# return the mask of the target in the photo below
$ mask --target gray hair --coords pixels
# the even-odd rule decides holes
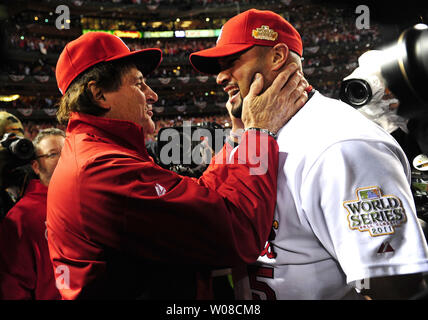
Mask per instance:
[[[35,148],[37,148],[39,144],[42,140],[48,136],[63,136],[65,139],[66,135],[65,132],[63,130],[56,128],[51,127],[53,128],[48,128],[40,130],[36,137],[32,141]]]

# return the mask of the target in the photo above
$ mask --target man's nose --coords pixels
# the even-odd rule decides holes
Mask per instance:
[[[149,87],[147,87],[147,89],[145,93],[146,97],[146,100],[148,104],[152,104],[158,101],[158,95]]]
[[[230,77],[229,73],[225,70],[223,71],[221,71],[217,76],[216,81],[218,85],[225,85],[228,81],[229,83]]]

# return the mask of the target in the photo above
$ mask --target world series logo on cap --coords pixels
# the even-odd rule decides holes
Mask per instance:
[[[269,26],[262,25],[261,27],[256,29],[252,30],[252,35],[255,39],[264,40],[274,41],[277,39],[278,35],[278,33],[273,30],[269,28]]]

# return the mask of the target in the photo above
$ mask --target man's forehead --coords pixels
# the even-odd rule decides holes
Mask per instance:
[[[124,77],[132,79],[135,79],[144,78],[143,74],[137,67],[133,66],[124,74]]]
[[[135,75],[137,78],[143,78],[144,77],[143,73],[139,70],[137,68]]]
[[[218,60],[221,61],[229,61],[238,58],[242,56],[248,52],[251,51],[257,47],[258,46],[253,46],[249,48],[244,50],[237,53],[222,57],[219,57]]]
[[[238,58],[242,55],[243,55],[245,51],[241,51],[243,52],[239,52],[231,55],[220,57],[218,58],[219,62],[224,61],[228,61]]]
[[[59,149],[57,148],[61,149],[64,143],[65,139],[66,138],[61,135],[55,135],[51,134],[42,138],[38,143],[36,147],[36,148],[42,152],[49,152]]]
[[[64,136],[57,134],[51,134],[47,135],[41,139],[39,144],[44,144],[48,145],[58,143],[56,142],[61,142],[66,139],[65,138]]]

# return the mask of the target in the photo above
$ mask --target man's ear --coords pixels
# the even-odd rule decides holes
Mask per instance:
[[[285,65],[289,55],[289,50],[287,45],[283,43],[277,43],[272,49],[272,57],[271,59],[272,71],[278,71]]]
[[[31,164],[33,170],[38,176],[40,173],[40,166],[37,160],[33,160]]]
[[[97,105],[105,109],[109,110],[110,108],[106,101],[103,90],[99,87],[97,86],[96,82],[92,80],[93,81],[89,81],[87,85],[88,88],[91,92],[93,100],[97,103]]]

